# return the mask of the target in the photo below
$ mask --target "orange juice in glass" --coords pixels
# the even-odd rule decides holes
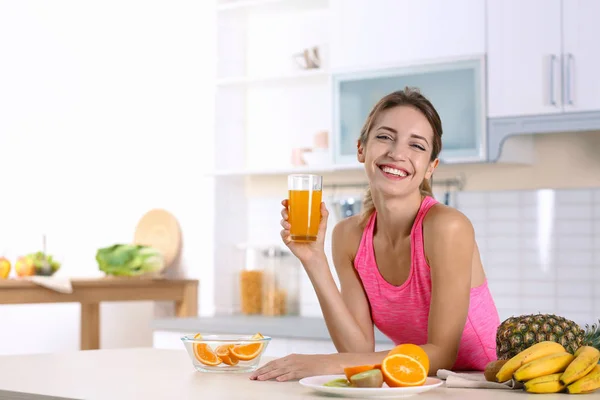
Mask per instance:
[[[320,206],[322,199],[322,177],[317,175],[303,174],[293,174],[288,176],[288,188],[289,192],[288,207],[288,221],[291,225],[290,232],[291,240],[298,242],[307,242],[316,241],[321,217]]]

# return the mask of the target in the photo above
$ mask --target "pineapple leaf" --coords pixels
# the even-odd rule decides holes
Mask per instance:
[[[591,325],[587,324],[585,326],[585,332],[584,343],[600,350],[600,319],[598,324],[595,323]]]

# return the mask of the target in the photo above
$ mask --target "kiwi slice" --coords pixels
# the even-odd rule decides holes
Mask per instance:
[[[350,381],[353,387],[369,388],[377,388],[382,387],[383,383],[383,377],[381,371],[378,369],[374,369],[366,371],[351,376]]]
[[[347,379],[343,378],[338,378],[340,379],[335,379],[331,381],[325,383],[324,386],[333,387],[348,387],[350,386],[350,382]]]

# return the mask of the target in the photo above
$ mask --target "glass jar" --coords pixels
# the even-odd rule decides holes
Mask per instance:
[[[263,250],[262,253],[265,264],[263,279],[263,291],[262,314],[266,316],[274,316],[295,315],[299,315],[299,275],[300,271],[297,259],[288,251],[272,246]]]
[[[240,303],[240,310],[242,314],[250,315],[262,313],[263,293],[264,269],[257,260],[256,253],[256,249],[250,247],[246,249],[246,261],[239,275]]]

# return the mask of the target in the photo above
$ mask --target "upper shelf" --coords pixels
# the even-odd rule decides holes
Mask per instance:
[[[237,77],[221,78],[217,80],[217,86],[237,86],[264,83],[283,83],[292,81],[303,80],[310,78],[326,78],[330,77],[330,73],[326,70],[320,69],[315,69],[313,70],[301,71],[293,73],[287,73],[278,75],[252,76],[241,76]]]
[[[257,176],[280,175],[285,175],[297,173],[331,173],[341,171],[358,171],[364,168],[363,164],[356,163],[354,164],[330,165],[319,165],[282,168],[264,169],[244,169],[222,170],[218,170],[208,174],[211,176]]]
[[[219,12],[243,12],[255,10],[295,10],[318,9],[327,9],[329,5],[328,0],[233,0],[225,1],[223,0],[218,2],[217,8]]]

